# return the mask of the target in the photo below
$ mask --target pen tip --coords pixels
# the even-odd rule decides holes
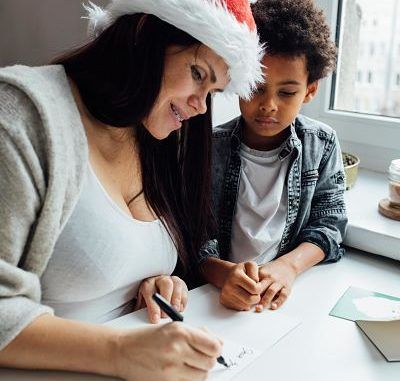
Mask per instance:
[[[218,363],[219,363],[223,365],[228,368],[229,368],[229,366],[226,362],[224,358],[221,356],[220,355],[217,359]]]

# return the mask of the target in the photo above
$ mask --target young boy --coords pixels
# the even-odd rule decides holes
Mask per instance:
[[[240,100],[241,117],[216,128],[214,132],[213,189],[218,225],[218,241],[210,241],[202,251],[201,270],[206,280],[221,289],[221,303],[232,309],[248,310],[255,305],[258,312],[265,307],[273,309],[279,308],[286,301],[297,275],[321,261],[332,262],[339,260],[345,251],[340,247],[347,222],[344,200],[344,175],[340,148],[335,132],[325,124],[299,115],[302,104],[310,102],[317,93],[318,81],[329,74],[334,67],[336,58],[336,48],[330,37],[330,31],[323,14],[311,0],[259,0],[252,7],[261,41],[266,44],[266,53],[263,60],[266,81],[250,101]]]

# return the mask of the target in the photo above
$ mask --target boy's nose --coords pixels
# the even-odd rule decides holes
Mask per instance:
[[[259,109],[264,112],[272,112],[277,110],[277,106],[272,97],[268,98],[265,98],[260,102]]]

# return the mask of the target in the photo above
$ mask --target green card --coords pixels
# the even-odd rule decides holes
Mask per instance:
[[[330,312],[329,315],[353,321],[360,320],[393,320],[400,319],[400,298],[372,291],[354,287],[349,287]]]

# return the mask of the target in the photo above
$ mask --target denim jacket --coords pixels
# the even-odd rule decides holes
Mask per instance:
[[[339,261],[345,251],[340,245],[344,237],[347,220],[344,198],[344,172],[339,144],[335,132],[328,126],[318,121],[299,115],[291,126],[291,134],[284,144],[279,156],[280,160],[290,155],[290,162],[286,178],[286,183],[288,194],[288,209],[286,223],[277,256],[283,255],[294,249],[302,242],[310,242],[321,248],[325,254],[325,262]],[[218,226],[217,236],[205,244],[200,253],[200,263],[210,256],[228,260],[231,247],[231,232],[238,194],[242,164],[240,154],[242,119],[239,117],[214,129],[213,138],[213,203]]]

